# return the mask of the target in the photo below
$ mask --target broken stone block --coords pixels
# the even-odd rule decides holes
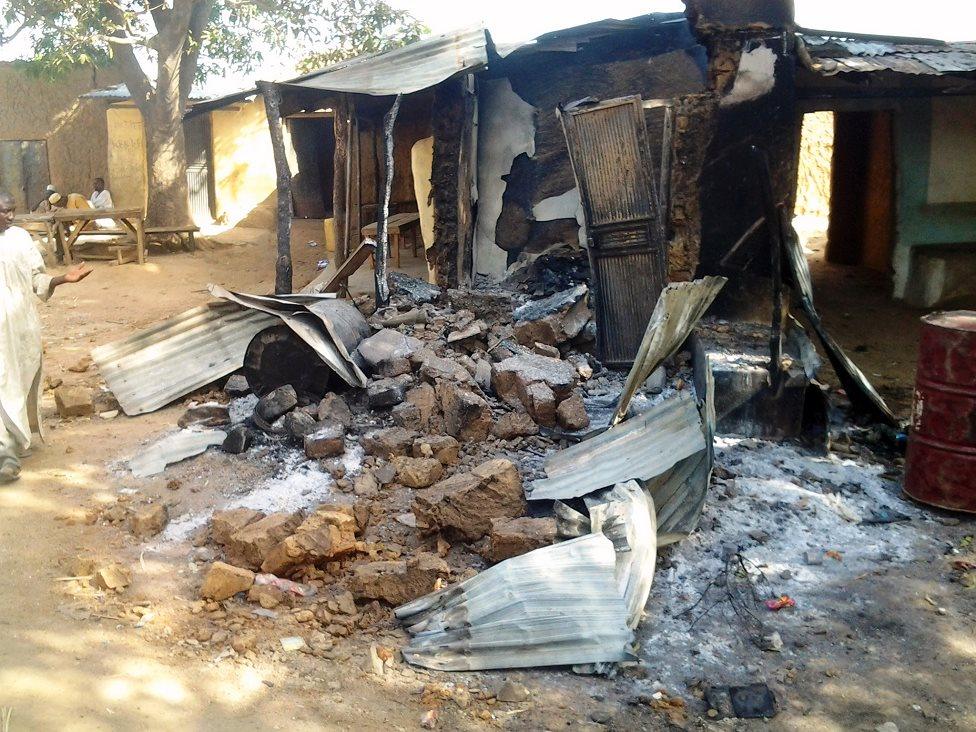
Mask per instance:
[[[460,444],[456,439],[448,435],[427,435],[414,440],[412,451],[413,457],[435,457],[442,465],[456,465],[459,459]]]
[[[274,546],[266,556],[261,566],[263,572],[279,575],[283,574],[300,565],[321,563],[336,560],[353,552],[356,545],[355,533],[357,524],[351,507],[337,504],[322,504],[296,528],[295,532]]]
[[[265,517],[263,512],[247,508],[232,509],[214,512],[211,521],[211,536],[213,541],[221,545],[226,545],[229,541],[232,534],[248,525],[253,523]]]
[[[559,359],[561,355],[558,348],[538,342],[536,342],[528,346],[533,352],[546,357],[555,358]]]
[[[530,349],[537,343],[553,347],[560,341],[560,330],[558,320],[550,317],[539,320],[518,323],[515,327],[514,336],[517,342]]]
[[[477,361],[474,377],[476,382],[483,392],[488,393],[491,391],[491,363],[486,359]]]
[[[334,393],[328,393],[321,401],[318,406],[317,413],[319,421],[332,421],[340,424],[347,429],[352,425],[352,413],[346,401],[340,396]]]
[[[191,407],[178,419],[178,426],[183,429],[190,426],[217,427],[230,424],[229,408],[225,405],[211,403]]]
[[[492,424],[492,412],[489,404],[481,397],[465,387],[449,381],[443,381],[437,384],[437,393],[444,415],[445,429],[450,435],[463,441],[481,441],[487,437]]]
[[[456,381],[462,383],[469,382],[471,377],[466,369],[461,365],[451,360],[439,357],[429,351],[419,351],[412,359],[415,363],[419,363],[419,372],[421,377],[429,383],[434,384],[444,380]]]
[[[131,583],[131,572],[124,566],[117,563],[111,563],[95,570],[92,581],[95,586],[101,589],[107,590],[122,591]]]
[[[146,506],[141,506],[133,509],[129,517],[129,526],[131,533],[140,538],[145,538],[156,535],[164,529],[169,520],[168,510],[165,505],[156,503]]]
[[[255,409],[255,414],[266,423],[270,424],[297,406],[297,394],[293,386],[286,385],[277,388],[259,399]]]
[[[367,386],[367,399],[369,408],[374,409],[389,408],[401,403],[404,399],[405,395],[405,390],[403,382],[394,378],[385,378],[371,382]]]
[[[218,561],[211,565],[201,587],[200,594],[202,598],[218,601],[225,600],[240,592],[249,590],[253,585],[255,576],[253,571]]]
[[[367,454],[385,458],[393,456],[409,454],[414,440],[418,436],[416,432],[399,427],[374,430],[366,433],[360,438],[360,443]]]
[[[522,517],[513,519],[501,518],[492,519],[490,523],[489,542],[485,557],[495,563],[556,543],[557,527],[555,518],[536,518]]]
[[[585,355],[579,354],[572,354],[566,360],[575,367],[580,378],[585,381],[593,377],[593,369]]]
[[[319,423],[315,431],[305,436],[303,443],[306,456],[312,459],[322,459],[342,455],[345,449],[344,438],[345,433],[342,425],[335,422]]]
[[[428,383],[422,383],[406,391],[405,399],[406,403],[416,406],[419,411],[421,423],[425,428],[428,425],[432,417],[437,411],[438,405],[436,393],[434,387]]]
[[[240,454],[244,452],[251,446],[253,439],[253,434],[245,425],[236,425],[227,429],[227,436],[221,446],[222,450],[230,454]]]
[[[446,339],[447,343],[456,347],[469,345],[479,340],[484,338],[488,330],[487,324],[482,320],[476,320],[463,327],[449,333]]]
[[[291,513],[279,512],[270,514],[246,526],[231,534],[226,545],[228,559],[236,564],[255,569],[259,568],[271,549],[294,532],[300,522],[297,516]]]
[[[93,414],[92,395],[90,390],[81,386],[69,386],[65,385],[55,389],[54,393],[58,414],[63,418],[86,416]]]
[[[94,392],[92,399],[92,406],[95,413],[100,414],[113,411],[117,412],[121,411],[121,407],[116,397],[108,390],[101,389]]]
[[[247,600],[258,604],[265,609],[273,609],[282,603],[285,598],[285,594],[283,590],[273,585],[263,585],[253,584],[248,591]]]
[[[378,494],[380,485],[373,472],[367,470],[355,478],[353,489],[355,495],[365,498],[373,498]]]
[[[538,434],[539,427],[528,413],[521,411],[513,411],[505,414],[492,425],[492,434],[503,440],[512,440],[518,437],[529,436]]]
[[[405,429],[416,431],[420,431],[425,428],[426,424],[422,417],[420,410],[416,405],[408,402],[403,402],[395,406],[391,411],[391,417],[396,425]]]
[[[583,297],[571,308],[561,316],[560,320],[561,336],[563,340],[571,340],[583,333],[584,329],[591,320],[593,316],[593,312],[588,305],[587,298]]]
[[[517,390],[520,400],[528,413],[534,421],[543,426],[552,427],[556,426],[556,396],[550,387],[545,382],[534,382],[527,384],[518,384]]]
[[[233,374],[226,381],[223,389],[228,395],[236,397],[243,396],[250,392],[250,386],[246,378],[243,374]]]
[[[447,578],[449,574],[449,568],[446,562],[435,554],[423,552],[407,560],[379,561],[354,566],[346,585],[356,599],[379,600],[395,606],[403,604],[433,591],[438,579]]]
[[[519,354],[492,365],[492,386],[495,392],[503,401],[512,406],[523,405],[522,396],[530,384],[541,383],[549,387],[558,402],[569,397],[576,382],[576,369],[570,364],[562,360],[533,354]]]
[[[525,508],[521,479],[515,464],[506,459],[494,459],[481,464],[468,473],[458,473],[428,488],[416,492],[412,506],[413,511],[421,523],[431,530],[443,530],[450,534],[455,534],[468,541],[475,541],[489,532],[491,518],[511,518],[521,515]]]
[[[419,304],[432,302],[440,297],[442,293],[441,289],[436,285],[419,278],[409,276],[404,273],[394,270],[389,273],[389,277],[391,292],[397,296],[405,298]]]
[[[285,431],[291,439],[301,444],[307,435],[311,434],[317,430],[319,426],[316,420],[310,415],[304,411],[299,410],[295,410],[284,415],[283,422],[283,426]]]
[[[392,461],[397,471],[397,482],[411,488],[425,488],[430,486],[443,476],[443,466],[440,461],[432,457],[409,457],[397,456]]]
[[[372,372],[387,376],[394,376],[411,372],[410,357],[423,347],[422,341],[389,328],[384,328],[368,338],[364,339],[357,348],[359,354]]]
[[[589,426],[590,422],[582,397],[578,394],[574,394],[560,403],[556,410],[556,416],[558,424],[565,429],[571,431],[576,431],[584,429]]]

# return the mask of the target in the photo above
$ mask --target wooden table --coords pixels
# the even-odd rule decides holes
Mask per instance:
[[[419,213],[413,212],[391,214],[387,219],[387,228],[390,253],[394,259],[395,267],[400,268],[400,252],[401,234],[415,223],[419,222],[420,218]],[[361,232],[364,236],[376,237],[378,222],[374,222],[362,227]],[[413,240],[414,250],[414,256],[417,256],[416,246],[418,242],[415,231]]]
[[[113,209],[63,209],[51,214],[64,250],[65,263],[72,264],[71,248],[82,235],[126,234],[136,249],[137,261],[140,265],[145,263],[145,242],[144,219],[141,209],[134,208],[130,209],[111,208]],[[92,222],[99,219],[112,219],[121,225],[118,230],[107,230],[88,227]]]

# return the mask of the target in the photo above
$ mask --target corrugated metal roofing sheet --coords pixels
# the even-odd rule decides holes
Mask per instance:
[[[806,66],[813,71],[826,76],[849,72],[893,71],[899,73],[923,75],[935,75],[976,71],[976,42],[948,43],[940,41],[922,42],[918,39],[878,38],[867,38],[850,35],[826,35],[815,32],[806,31],[797,35],[804,52],[800,55]]]
[[[525,484],[525,497],[531,500],[566,499],[577,497],[632,479],[647,480],[666,472],[678,461],[707,448],[700,417],[693,398],[686,392],[681,392],[675,397],[666,399],[649,410],[609,429],[603,433],[551,455],[543,464],[547,477]]]
[[[488,42],[486,30],[479,26],[423,39],[401,48],[340,63],[285,84],[309,89],[366,94],[376,96],[407,94],[429,88],[458,74],[483,68],[488,62]]]
[[[234,303],[223,302],[209,304],[191,309],[122,340],[92,350],[92,357],[104,379],[126,413],[130,416],[150,412],[241,367],[248,344],[257,333],[279,322],[274,316],[244,309]]]

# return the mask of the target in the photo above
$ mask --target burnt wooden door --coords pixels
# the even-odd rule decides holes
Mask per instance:
[[[13,194],[18,212],[25,213],[30,212],[45,196],[45,187],[51,183],[47,156],[46,141],[40,140],[0,140],[0,189]]]
[[[635,356],[657,299],[666,282],[666,250],[659,189],[650,152],[641,97],[631,96],[562,109],[561,119],[584,211],[595,301],[599,358],[608,366],[629,367]]]

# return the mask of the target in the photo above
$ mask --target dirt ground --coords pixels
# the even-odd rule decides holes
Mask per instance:
[[[901,730],[976,728],[973,705],[976,641],[972,633],[976,596],[953,581],[946,551],[965,551],[972,540],[973,522],[913,512],[920,536],[896,562],[885,557],[791,591],[817,609],[777,614],[775,621],[786,645],[778,654],[738,647],[738,665],[702,653],[723,619],[703,623],[672,649],[647,641],[641,651],[644,668],[627,669],[615,679],[580,677],[566,671],[524,671],[447,675],[474,692],[475,702],[437,701],[422,692],[432,676],[399,664],[396,672],[379,677],[368,672],[369,642],[396,647],[404,638],[398,630],[342,643],[326,658],[281,651],[232,660],[186,635],[215,620],[195,604],[199,575],[184,545],[166,550],[140,542],[117,527],[86,523],[87,512],[131,492],[166,500],[174,515],[204,506],[274,473],[273,463],[259,468],[215,452],[167,470],[166,477],[137,480],[118,466],[150,438],[172,428],[183,408],[179,404],[136,418],[57,420],[50,395],[45,398],[49,437],[26,462],[22,480],[0,491],[0,706],[11,710],[10,729],[290,729],[416,730],[426,709],[440,707],[440,729],[746,729],[871,730],[890,720]],[[145,267],[100,265],[84,284],[61,289],[42,310],[47,375],[67,383],[98,384],[98,373],[68,370],[92,349],[208,299],[207,282],[258,294],[273,289],[273,256],[265,245],[254,244],[154,257]],[[915,356],[910,322],[916,314],[895,309],[893,318],[871,317],[870,328],[853,315],[868,294],[846,289],[842,277],[835,289],[818,292],[828,324],[845,347],[867,346],[854,355],[902,412]],[[702,682],[735,683],[765,679],[777,690],[782,712],[773,722],[709,719],[696,692]],[[79,598],[69,578],[75,556],[94,555],[131,565],[134,583],[123,595]],[[323,250],[305,245],[315,232],[299,228],[295,237],[296,284],[311,279]],[[648,606],[645,639],[653,639],[655,621],[695,599],[661,595],[672,580],[665,578]],[[525,683],[532,695],[524,704],[493,704],[479,691],[496,689],[505,679]],[[687,701],[686,713],[677,714],[652,697],[655,679],[665,679],[668,693]],[[719,463],[750,481],[739,447],[730,444]],[[705,531],[730,523],[717,496],[706,509]],[[663,570],[680,563],[691,548],[662,554]],[[139,628],[132,608],[148,608],[152,619]],[[888,483],[892,501],[899,501],[896,472]],[[872,293],[866,303],[880,315],[882,300]],[[775,460],[783,459],[775,446],[760,445]],[[368,289],[368,270],[353,285]],[[179,491],[166,488],[170,478],[180,481]]]

